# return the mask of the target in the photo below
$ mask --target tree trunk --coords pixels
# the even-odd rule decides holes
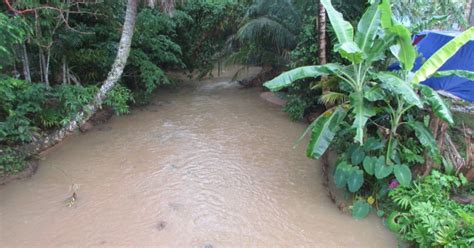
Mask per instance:
[[[63,56],[62,61],[62,84],[69,84],[68,81],[68,75],[67,70],[68,70],[66,62],[66,58],[67,57]]]
[[[62,128],[39,140],[23,146],[20,150],[28,157],[33,156],[57,144],[76,130],[92,116],[101,106],[106,97],[107,93],[113,88],[121,77],[129,55],[133,35],[137,12],[137,6],[138,0],[128,0],[124,24],[116,58],[108,75],[92,102],[84,107],[83,110],[76,114],[72,121]]]
[[[31,82],[31,75],[29,63],[28,53],[27,52],[26,45],[27,44],[23,43],[20,49],[21,49],[21,55],[22,53],[21,61],[22,59],[23,69],[24,79],[29,82]]]
[[[148,7],[153,8],[155,8],[156,2],[158,0],[148,0],[147,3]]]
[[[327,37],[326,32],[327,24],[326,11],[321,1],[318,1],[319,6],[318,19],[318,38],[319,42],[318,47],[318,56],[319,64],[322,65],[327,64]],[[320,82],[322,86],[322,95],[327,94],[330,90],[327,86],[326,81],[327,83],[327,77],[322,77]],[[326,104],[326,108],[330,108],[333,107],[329,104]]]
[[[469,0],[468,4],[466,10],[467,8],[467,18],[469,26],[474,26],[474,0]]]
[[[161,10],[165,13],[166,13],[171,16],[175,9],[175,0],[161,0],[160,4],[161,6]]]
[[[326,29],[327,24],[326,17],[326,12],[324,7],[319,0],[319,4],[318,27],[318,38],[319,42],[318,53],[319,64],[325,64],[327,63],[326,44],[327,46]]]
[[[51,49],[48,47],[46,55],[46,57],[43,56],[44,60],[45,58],[44,69],[44,78],[46,85],[50,86],[49,75],[49,71],[51,55]]]
[[[40,77],[40,81],[44,82],[45,81],[44,72],[44,56],[43,51],[41,47],[39,47],[38,57],[39,61]]]

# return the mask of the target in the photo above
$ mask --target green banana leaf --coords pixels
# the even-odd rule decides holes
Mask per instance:
[[[460,35],[453,39],[441,48],[426,61],[422,66],[415,74],[413,80],[414,83],[419,83],[424,81],[434,74],[444,63],[457,53],[458,50],[462,48],[465,44],[474,38],[474,27],[471,27]]]
[[[393,25],[392,18],[392,14],[391,5],[389,0],[382,0],[382,1],[379,6],[379,9],[381,13],[381,23],[383,28],[386,29],[390,29]]]
[[[265,83],[264,86],[273,91],[278,91],[290,85],[294,82],[300,79],[307,78],[315,78],[321,76],[326,76],[332,74],[336,74],[342,67],[338,64],[326,64],[324,65],[299,67],[281,74],[275,78]]]
[[[347,42],[351,42],[354,41],[354,29],[350,23],[344,20],[342,13],[338,12],[333,6],[331,2],[331,0],[321,0],[321,5],[322,3],[325,8],[327,13],[330,21],[337,37],[340,44],[343,44]]]
[[[311,138],[307,148],[307,156],[312,158],[316,158],[318,159],[323,155],[330,145],[336,134],[339,129],[340,124],[346,116],[347,112],[343,107],[339,106],[334,109],[328,110],[315,120],[314,126],[312,130]]]
[[[387,97],[385,93],[382,88],[378,85],[377,85],[375,86],[374,86],[364,92],[364,96],[368,101],[373,102],[385,99]]]
[[[358,24],[357,32],[356,35],[355,40],[359,48],[366,54],[370,54],[370,49],[374,43],[381,20],[380,19],[380,10],[376,4],[372,4],[365,13]]]
[[[423,104],[417,94],[409,83],[403,80],[395,75],[385,72],[381,72],[376,74],[377,78],[382,82],[380,86],[386,90],[399,95],[408,103],[414,105],[418,106],[419,108],[423,108]]]
[[[435,90],[427,86],[419,84],[420,91],[421,93],[430,105],[435,115],[442,120],[443,120],[452,125],[454,122],[452,115],[450,110],[444,101]]]
[[[440,164],[442,161],[440,151],[437,145],[437,143],[434,137],[429,129],[425,127],[423,123],[419,122],[409,122],[408,124],[415,132],[415,134],[417,138],[424,147],[427,148],[428,152],[430,156],[436,163]]]
[[[396,49],[391,49],[394,54],[402,64],[405,70],[410,71],[413,69],[416,58],[416,52],[415,48],[412,44],[412,40],[411,33],[406,27],[400,24],[397,24],[390,28],[390,32],[396,35],[396,40],[397,44]]]
[[[449,70],[445,71],[440,71],[436,72],[433,76],[436,77],[443,77],[456,76],[468,79],[472,81],[474,81],[474,72],[462,70]]]
[[[359,64],[363,59],[364,58],[364,54],[362,51],[355,42],[351,41],[352,42],[347,42],[335,46],[335,50],[344,58],[355,64]]]
[[[360,144],[363,144],[364,132],[365,127],[368,119],[376,114],[375,109],[370,105],[364,101],[364,97],[363,92],[355,92],[350,95],[350,100],[352,107],[352,112],[354,115],[354,121],[352,127],[356,129],[356,135],[353,139]]]

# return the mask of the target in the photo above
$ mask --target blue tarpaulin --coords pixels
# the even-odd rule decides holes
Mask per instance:
[[[418,70],[424,62],[430,57],[439,49],[455,37],[459,33],[446,32],[426,31],[415,37],[415,43],[418,41],[417,45],[418,51],[421,55],[416,61],[414,71]],[[442,90],[465,100],[472,102],[474,102],[474,81],[470,81],[466,79],[454,76],[449,77],[435,78],[433,77],[423,82],[423,84],[427,85],[436,90]],[[440,71],[449,70],[463,70],[474,71],[474,40],[472,40],[463,47],[439,69]]]

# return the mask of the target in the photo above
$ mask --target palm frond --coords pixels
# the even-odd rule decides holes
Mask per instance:
[[[320,96],[319,101],[321,104],[330,105],[339,105],[347,101],[348,101],[348,96],[342,93],[336,92],[327,92]]]
[[[238,30],[238,38],[243,41],[254,43],[258,43],[260,42],[267,43],[269,42],[280,50],[287,48],[291,48],[296,45],[296,35],[279,22],[272,19],[267,16],[263,16],[256,18],[249,21],[242,27]]]

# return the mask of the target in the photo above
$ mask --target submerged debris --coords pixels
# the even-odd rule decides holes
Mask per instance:
[[[68,197],[65,201],[65,203],[67,207],[71,207],[75,204],[77,197],[76,192],[73,192],[72,196]]]

